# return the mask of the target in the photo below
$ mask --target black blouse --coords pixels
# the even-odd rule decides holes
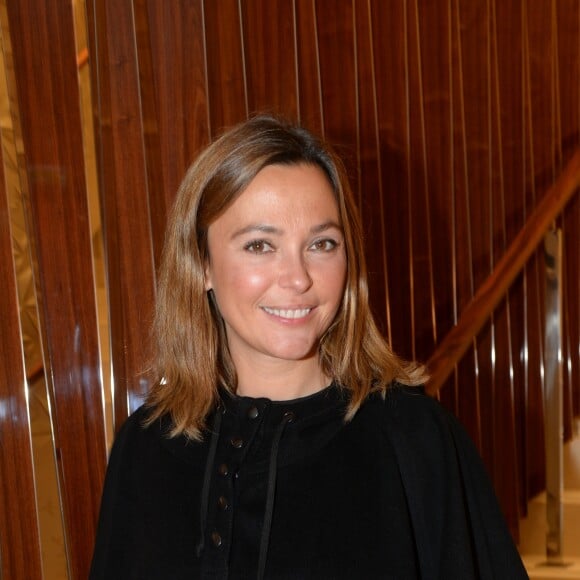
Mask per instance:
[[[129,418],[116,439],[109,465],[91,574],[91,579],[243,579],[247,578],[304,579],[526,578],[525,574],[478,457],[461,427],[440,405],[417,389],[393,387],[385,400],[372,395],[350,422],[344,423],[346,392],[334,385],[314,395],[286,403],[224,394],[223,403],[210,422],[212,428],[200,444],[181,437],[167,439],[168,417],[146,429],[141,426],[147,412],[143,407]]]

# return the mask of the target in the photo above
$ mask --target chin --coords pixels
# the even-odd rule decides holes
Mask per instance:
[[[309,359],[317,356],[317,349],[314,345],[310,348],[306,348],[305,349],[303,345],[299,348],[286,348],[278,349],[274,352],[270,352],[271,356],[281,359],[291,361],[300,361]]]

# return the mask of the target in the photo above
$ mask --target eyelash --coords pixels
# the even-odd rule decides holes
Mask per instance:
[[[268,252],[273,251],[271,244],[265,240],[258,239],[256,240],[252,240],[244,245],[244,250],[245,250],[251,253],[259,254]],[[267,247],[269,249],[264,249]],[[260,246],[260,248],[257,247]]]
[[[260,239],[248,241],[244,246],[244,250],[245,250],[251,253],[258,254],[268,253],[274,251],[274,249],[268,241]],[[325,238],[314,241],[308,248],[312,248],[316,251],[326,252],[330,252],[334,250],[339,246],[339,242],[331,238]]]
[[[339,243],[335,239],[329,238],[324,238],[315,241],[310,247],[322,245],[322,246],[315,249],[325,252],[330,252],[338,247]]]

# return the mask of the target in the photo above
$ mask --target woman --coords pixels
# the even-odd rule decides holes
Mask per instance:
[[[161,268],[155,325],[157,378],[146,405],[131,416],[118,434],[111,456],[104,493],[91,577],[112,579],[251,578],[299,579],[526,578],[476,451],[454,419],[416,386],[425,380],[423,368],[398,360],[377,330],[369,309],[361,230],[343,165],[327,146],[305,130],[268,116],[258,116],[232,129],[207,148],[189,170],[181,186],[169,224]]]

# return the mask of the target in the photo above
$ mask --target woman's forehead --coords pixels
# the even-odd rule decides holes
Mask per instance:
[[[230,205],[215,221],[232,225],[247,221],[238,227],[242,230],[255,226],[265,228],[280,228],[281,223],[290,224],[297,219],[303,225],[309,223],[308,227],[324,229],[325,224],[340,224],[339,209],[333,189],[325,174],[318,166],[306,164],[297,165],[270,165],[262,169]]]

